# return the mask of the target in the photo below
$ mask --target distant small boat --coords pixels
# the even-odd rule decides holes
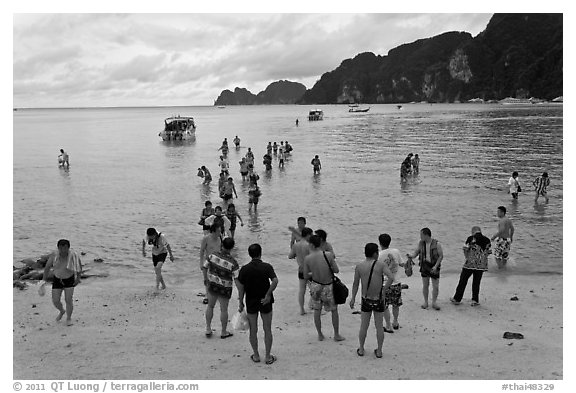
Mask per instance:
[[[354,112],[352,113],[359,112],[368,112],[370,109],[370,107],[366,108],[354,107],[356,108],[349,108],[349,112]]]
[[[400,110],[401,110],[403,106],[401,105],[397,105],[397,109]]]
[[[227,107],[224,105],[219,105],[218,108],[220,109],[224,109]]]
[[[551,101],[554,102],[557,103],[555,102],[563,103],[563,96],[560,96],[555,98]]]
[[[159,135],[163,141],[170,141],[189,140],[195,138],[195,134],[196,128],[195,123],[193,117],[185,116],[181,116],[179,115],[166,118],[164,122],[165,124],[164,130],[159,133]]]
[[[309,111],[308,120],[310,121],[314,121],[323,120],[323,111],[319,109],[315,109],[317,110],[313,110]]]
[[[500,104],[505,105],[521,105],[532,104],[532,101],[529,99],[524,99],[509,97],[508,97],[499,101]]]

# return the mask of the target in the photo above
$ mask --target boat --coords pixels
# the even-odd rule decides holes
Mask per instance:
[[[359,104],[357,103],[353,103],[348,105],[350,109],[351,108],[358,108],[359,106]]]
[[[364,108],[357,107],[355,108],[349,108],[349,112],[355,112],[353,113],[360,112],[368,112],[370,109],[370,107]]]
[[[531,99],[519,98],[508,97],[498,101],[500,104],[505,105],[527,105],[525,104],[531,105],[532,103]]]
[[[308,120],[311,121],[323,120],[323,111],[319,109],[314,109],[316,110],[311,110],[309,111]]]
[[[176,115],[169,117],[164,120],[165,125],[164,130],[159,133],[159,135],[163,141],[167,141],[188,140],[195,138],[195,133],[196,129],[195,122],[193,117]]]
[[[557,103],[563,103],[563,96],[561,96],[554,98],[552,101],[552,102]]]

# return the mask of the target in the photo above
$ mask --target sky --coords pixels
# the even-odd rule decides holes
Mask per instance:
[[[13,17],[13,107],[173,106],[211,105],[224,89],[246,88],[256,95],[274,81],[287,80],[303,83],[309,90],[322,74],[337,68],[342,61],[367,51],[382,55],[402,44],[450,31],[466,31],[475,36],[484,29],[493,13],[317,13],[289,12],[247,13],[195,13],[189,8],[185,13],[125,13],[95,13],[83,11],[72,13],[30,13],[14,12]]]

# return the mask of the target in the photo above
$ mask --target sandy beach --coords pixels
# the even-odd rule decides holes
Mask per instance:
[[[152,276],[135,286],[125,287],[122,279],[86,279],[75,290],[74,326],[54,322],[57,312],[51,303],[50,292],[41,298],[33,285],[23,291],[13,289],[13,378],[17,380],[29,379],[136,380],[257,380],[261,379],[288,380],[390,380],[401,379],[424,380],[540,380],[563,379],[563,355],[562,275],[502,275],[487,272],[482,282],[479,307],[469,307],[470,281],[462,305],[456,306],[449,302],[457,283],[458,276],[443,276],[440,282],[439,311],[422,309],[421,279],[418,274],[401,280],[410,287],[403,291],[399,330],[385,336],[383,359],[376,359],[372,351],[377,346],[373,324],[368,333],[365,357],[357,357],[359,317],[346,305],[340,307],[340,330],[346,341],[334,343],[330,315],[323,316],[323,330],[328,340],[318,342],[312,312],[300,317],[296,299],[297,281],[294,274],[279,273],[279,285],[276,291],[273,322],[275,364],[253,363],[250,359],[251,350],[246,332],[235,331],[233,337],[221,340],[218,306],[213,323],[216,333],[211,339],[204,337],[204,307],[197,293],[203,290],[199,282],[184,281],[170,274],[165,274],[168,290],[155,292]],[[340,275],[351,291],[353,268],[346,267]],[[523,340],[509,340],[502,337],[505,331],[523,333]],[[230,320],[237,309],[236,289],[230,304]],[[261,355],[263,351],[262,329],[260,330]],[[519,301],[510,301],[515,295]]]

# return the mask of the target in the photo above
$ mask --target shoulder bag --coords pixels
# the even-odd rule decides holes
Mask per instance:
[[[332,274],[333,295],[336,304],[344,304],[346,301],[347,296],[348,298],[349,291],[345,284],[341,282],[339,278],[335,275],[333,270],[327,257],[326,256],[325,252],[323,252],[324,257]]]

